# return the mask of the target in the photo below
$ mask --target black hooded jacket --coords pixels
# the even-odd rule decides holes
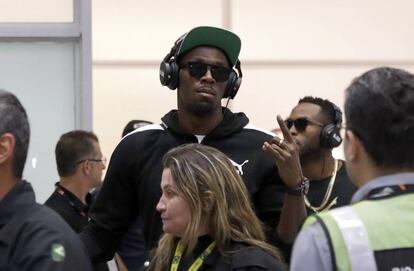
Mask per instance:
[[[162,224],[160,216],[155,207],[161,195],[160,185],[162,170],[162,156],[171,149],[182,144],[199,142],[197,137],[183,130],[179,125],[177,110],[172,110],[163,117],[161,125],[148,125],[138,129],[124,137],[113,152],[102,189],[90,212],[90,223],[81,235],[94,261],[95,260],[109,259],[115,251],[118,244],[129,225],[139,213],[143,219],[147,250],[154,248],[162,232]],[[270,228],[274,229],[279,217],[282,204],[284,186],[278,175],[276,166],[272,158],[263,152],[261,148],[263,142],[272,138],[271,134],[257,129],[250,125],[248,119],[244,113],[233,113],[227,109],[221,123],[202,139],[200,143],[216,148],[226,154],[237,168],[246,185],[258,216]]]

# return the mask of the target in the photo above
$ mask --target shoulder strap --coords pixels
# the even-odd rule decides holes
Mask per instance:
[[[348,206],[346,207],[338,208],[330,211],[329,214],[335,221],[342,235],[346,248],[347,249],[352,270],[377,270],[375,258],[371,246],[366,229],[358,215],[353,209],[354,208]]]
[[[337,270],[337,266],[335,256],[335,252],[333,248],[332,241],[329,231],[326,225],[322,219],[317,215],[315,214],[316,215],[312,215],[317,221],[317,222],[321,227],[323,231],[325,234],[329,247],[331,260],[332,266],[331,266],[333,271],[335,271]]]

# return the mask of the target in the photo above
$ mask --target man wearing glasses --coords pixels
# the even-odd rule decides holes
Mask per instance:
[[[349,204],[352,196],[356,189],[350,180],[346,172],[345,164],[343,160],[335,159],[332,154],[332,149],[339,146],[342,141],[340,132],[342,121],[342,112],[337,106],[328,100],[316,97],[307,96],[299,100],[298,105],[291,111],[290,115],[285,121],[286,125],[299,148],[299,154],[303,175],[310,180],[310,185],[308,193],[305,197],[305,202],[308,214],[318,213],[327,210]]]
[[[291,270],[414,270],[414,237],[413,233],[414,217],[414,95],[414,75],[404,70],[386,67],[371,69],[353,80],[346,90],[345,113],[347,127],[345,133],[344,150],[348,173],[352,181],[358,188],[352,199],[352,204],[309,217],[304,223],[304,227],[296,239],[293,251]]]
[[[131,222],[139,215],[143,217],[145,242],[147,251],[155,247],[162,232],[162,223],[155,207],[161,195],[160,185],[163,155],[176,146],[187,143],[199,143],[214,147],[227,154],[245,182],[258,215],[271,229],[277,222],[283,199],[282,182],[277,174],[277,169],[272,158],[261,150],[262,142],[272,139],[271,135],[258,130],[251,126],[245,114],[232,112],[226,107],[222,107],[222,99],[234,99],[241,84],[242,74],[238,58],[241,46],[240,38],[233,33],[223,29],[212,27],[196,27],[178,39],[160,65],[160,83],[177,92],[177,110],[172,110],[163,117],[160,125],[149,125],[138,129],[121,140],[112,156],[102,189],[91,211],[91,221],[82,234],[83,239],[93,259],[98,260],[111,258],[120,240]]]
[[[307,181],[309,186],[307,190],[292,191],[288,189],[286,195],[287,199],[294,197],[303,199],[303,203],[297,205],[298,209],[303,209],[302,215],[290,217],[296,219],[302,216],[300,220],[292,221],[289,233],[281,234],[280,238],[287,247],[283,250],[290,251],[289,246],[293,243],[302,222],[306,215],[317,213],[349,204],[352,196],[356,189],[347,175],[344,161],[333,158],[332,149],[339,146],[342,141],[340,133],[342,121],[342,112],[337,106],[328,100],[316,97],[307,96],[299,100],[298,104],[293,108],[288,118],[283,122],[279,117],[279,123],[285,139],[276,137],[270,142],[264,145],[265,150],[273,155],[278,165],[280,176],[285,180],[285,176],[300,175]]]
[[[106,160],[102,154],[97,136],[92,132],[77,130],[63,134],[60,138],[56,145],[55,154],[58,173],[60,177],[59,182],[55,183],[56,189],[44,204],[53,209],[78,233],[87,225],[89,209],[92,203],[92,197],[89,192],[101,184],[103,172],[106,166]],[[94,270],[108,270],[107,264],[103,263],[94,266]]]

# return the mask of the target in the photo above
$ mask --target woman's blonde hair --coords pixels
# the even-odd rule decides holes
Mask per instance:
[[[256,216],[252,208],[246,187],[238,173],[226,155],[214,148],[199,144],[185,144],[171,150],[163,157],[163,168],[169,168],[178,191],[189,205],[191,222],[186,228],[181,241],[187,255],[193,250],[197,243],[198,237],[197,233],[200,226],[205,220],[209,221],[207,228],[219,251],[224,254],[232,253],[230,246],[231,241],[243,242],[249,245],[258,246],[280,260],[280,254],[276,248],[266,243],[262,224]],[[167,269],[174,254],[178,239],[170,234],[164,234],[160,240],[157,248],[153,253],[153,257],[149,269],[158,271]],[[208,214],[210,219],[205,219]]]

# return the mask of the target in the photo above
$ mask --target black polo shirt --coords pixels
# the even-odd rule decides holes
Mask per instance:
[[[91,270],[90,263],[85,250],[82,244],[75,233],[60,216],[48,208],[36,203],[34,192],[30,184],[25,181],[19,181],[0,202],[0,270],[16,271],[33,270]]]
[[[64,218],[64,219],[78,234],[88,223],[88,216],[89,208],[92,202],[92,196],[88,193],[85,204],[80,200],[71,192],[58,183],[55,183],[56,188],[52,195],[49,197],[45,203],[45,205],[51,208]]]
[[[84,227],[88,224],[88,215],[89,209],[92,203],[92,195],[88,192],[86,199],[86,205],[71,192],[64,187],[58,183],[55,183],[56,188],[52,195],[49,197],[45,203],[45,205],[51,208],[59,214],[77,233],[81,232]],[[104,261],[103,263],[98,263],[93,265],[93,271],[105,271],[109,270],[107,265]]]

